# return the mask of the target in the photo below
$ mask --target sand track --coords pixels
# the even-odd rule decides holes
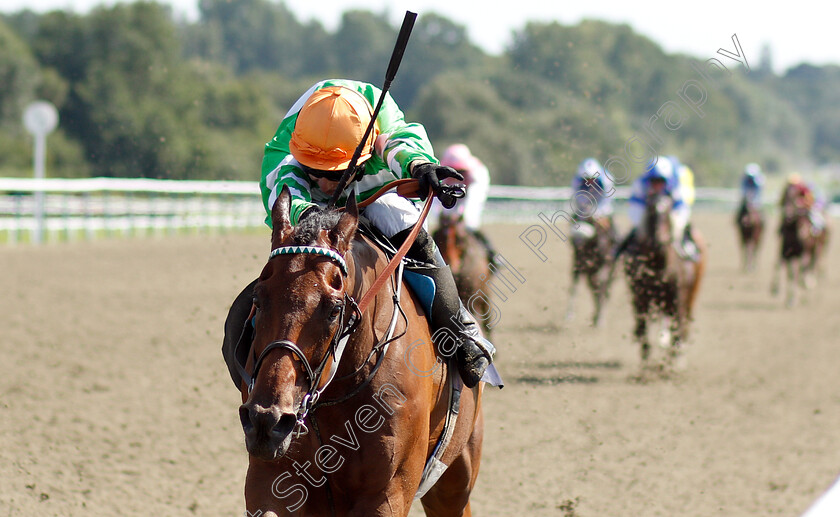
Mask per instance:
[[[840,317],[840,268],[829,266],[827,274],[794,311],[769,295],[771,260],[777,246],[773,236],[763,246],[758,272],[745,277],[738,272],[734,230],[729,215],[697,214],[695,222],[710,243],[711,260],[700,298],[685,370],[669,378],[637,382],[638,350],[631,342],[632,321],[624,277],[618,277],[603,330],[587,328],[591,303],[582,291],[576,321],[564,323],[570,249],[556,240],[544,247],[548,262],[540,262],[517,238],[523,226],[491,226],[487,232],[527,281],[498,305],[503,315],[496,334],[500,368],[509,386],[486,395],[486,434],[482,470],[474,497],[474,513],[480,516],[730,516],[799,515],[840,473]],[[259,271],[269,247],[266,234],[113,241],[0,249],[2,322],[0,396],[0,517],[40,515],[209,516],[242,515],[242,486],[247,462],[236,410],[239,402],[219,353],[223,320],[233,295]],[[840,253],[835,241],[831,256],[835,265]]]

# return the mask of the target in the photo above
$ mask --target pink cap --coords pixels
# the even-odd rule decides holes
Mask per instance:
[[[480,164],[479,160],[474,156],[466,145],[461,143],[449,146],[444,152],[440,160],[441,165],[448,166],[458,170],[469,171]]]

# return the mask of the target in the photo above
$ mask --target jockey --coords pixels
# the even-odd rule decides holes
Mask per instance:
[[[451,145],[445,150],[440,159],[440,164],[454,169],[463,175],[463,180],[466,187],[466,196],[455,209],[462,213],[465,226],[486,248],[490,262],[493,263],[497,254],[492,244],[480,229],[483,211],[488,195],[490,183],[489,171],[482,161],[473,155],[467,145],[458,143]],[[444,183],[449,183],[455,180],[447,179]]]
[[[583,191],[594,198],[597,206],[591,216],[592,220],[605,222],[606,228],[615,239],[615,225],[613,221],[613,204],[614,184],[605,173],[600,163],[594,158],[586,158],[580,163],[576,172],[571,181],[571,188],[573,196]],[[588,197],[579,196],[575,198],[577,202]],[[573,218],[578,219],[577,214]],[[574,235],[579,235],[576,231]]]
[[[607,218],[610,222],[612,228],[613,205],[612,202],[612,194],[614,194],[614,184],[604,172],[603,168],[599,162],[593,158],[586,158],[579,165],[576,173],[572,179],[571,188],[573,193],[582,192],[586,192],[592,195],[595,199],[597,203],[597,208],[592,217],[595,219]]]
[[[320,210],[329,200],[363,136],[381,92],[376,86],[356,81],[335,79],[316,83],[298,99],[283,119],[273,138],[266,144],[260,184],[264,205],[269,214],[266,220],[270,226],[270,212],[283,186],[288,186],[292,196],[290,220],[295,225],[311,211]],[[354,194],[359,202],[368,198],[382,186],[402,178],[419,179],[422,199],[430,188],[445,207],[452,207],[457,199],[449,191],[441,188],[441,180],[448,178],[465,179],[450,167],[439,165],[423,125],[407,123],[402,112],[390,95],[386,94],[372,132],[365,144],[356,169]],[[466,385],[475,386],[492,360],[496,348],[481,336],[475,320],[461,303],[452,274],[426,230],[422,229],[406,256],[432,266],[411,270],[433,280],[435,288],[429,316],[433,331],[444,328],[459,340],[456,356],[459,371]],[[376,200],[365,209],[364,216],[398,247],[403,243],[419,219],[420,211],[414,203],[392,191]],[[338,199],[338,206],[345,204],[348,192],[344,192]]]
[[[698,251],[688,228],[691,208],[684,197],[687,192],[693,200],[693,188],[689,189],[680,183],[680,174],[675,165],[675,160],[663,156],[659,156],[648,164],[643,175],[634,182],[628,207],[628,215],[634,227],[616,251],[615,256],[620,255],[635,236],[638,227],[641,223],[645,213],[648,194],[652,192],[664,193],[672,199],[671,218],[674,245],[678,253],[684,258],[694,261],[698,260]],[[683,178],[687,177],[684,171]]]
[[[788,202],[792,202],[796,207],[806,209],[810,220],[814,228],[815,233],[821,232],[825,227],[826,222],[823,213],[825,206],[825,201],[823,197],[815,194],[816,190],[815,186],[806,184],[798,173],[791,173],[788,177],[784,188],[780,206],[784,207]]]
[[[690,211],[695,201],[695,197],[694,174],[692,170],[688,165],[681,163],[676,156],[672,155],[668,157],[672,162],[677,175],[677,179],[680,186],[681,193],[683,200],[688,206]],[[687,225],[687,230],[690,231],[690,221]]]
[[[742,203],[742,211],[751,206],[760,207],[762,190],[765,182],[765,179],[760,167],[757,163],[748,163],[745,167],[740,186]]]

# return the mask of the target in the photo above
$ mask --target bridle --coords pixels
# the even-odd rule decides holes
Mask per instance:
[[[248,394],[253,390],[260,368],[268,354],[276,350],[288,350],[299,359],[307,375],[308,388],[296,410],[296,437],[309,432],[304,420],[317,404],[322,394],[333,381],[349,339],[359,326],[362,315],[388,279],[396,270],[398,279],[401,278],[402,260],[418,234],[429,211],[434,197],[431,188],[418,221],[404,242],[358,303],[345,292],[339,320],[343,323],[333,336],[328,349],[315,369],[298,345],[287,339],[273,340],[257,357],[251,342],[250,354],[254,361],[254,369],[250,375],[238,360],[234,360],[239,374],[247,386]],[[345,278],[349,275],[347,264],[343,256],[334,249],[318,246],[285,246],[273,249],[269,255],[269,260],[281,255],[310,254],[326,257],[337,264]],[[412,187],[416,190],[417,180],[398,180],[385,186],[358,206],[362,208],[394,187],[405,196],[412,192]],[[396,338],[392,337],[397,320],[397,310],[404,315],[399,305],[399,286],[395,286],[395,308],[385,340],[372,349],[371,356],[378,350],[387,350],[387,345]],[[326,381],[321,384],[329,357],[333,358]],[[253,305],[246,322],[251,322],[257,310]],[[374,369],[373,374],[381,363],[383,354]],[[241,338],[236,346],[237,350],[243,339]],[[348,306],[352,308],[348,315],[346,310]],[[233,357],[238,357],[235,349]],[[370,381],[369,377],[364,384]]]
[[[317,367],[313,368],[305,354],[294,342],[284,339],[271,341],[254,361],[253,371],[250,375],[240,363],[236,361],[237,369],[247,385],[248,393],[252,391],[261,366],[269,353],[275,350],[288,350],[299,359],[307,374],[308,386],[296,412],[297,436],[308,433],[304,420],[318,401],[322,393],[332,382],[349,338],[354,332],[361,321],[361,309],[352,297],[344,293],[344,299],[339,316],[340,326],[331,339],[329,347]],[[304,254],[313,254],[329,258],[338,265],[344,277],[348,277],[348,268],[344,259],[336,250],[318,246],[287,246],[273,249],[269,256],[269,260],[281,255]],[[333,359],[326,382],[321,385],[327,362],[330,357]],[[253,306],[248,321],[252,319],[256,311]],[[346,319],[346,308],[351,307],[350,316]],[[252,344],[251,351],[252,358],[254,353]]]

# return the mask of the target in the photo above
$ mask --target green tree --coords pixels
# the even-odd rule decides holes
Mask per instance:
[[[838,126],[836,106],[840,105],[840,66],[834,65],[819,67],[807,64],[802,64],[789,70],[775,85],[782,97],[789,100],[803,116],[811,130],[810,134],[812,142],[810,151],[819,162],[840,161],[840,135],[836,130]]]
[[[332,39],[332,51],[335,55],[339,74],[348,78],[364,81],[381,86],[397,34],[396,30],[389,22],[385,14],[376,14],[362,10],[351,10],[343,13],[340,23]]]
[[[201,31],[193,31],[193,50],[208,52],[200,56],[207,58],[221,58],[240,73],[256,69],[279,71],[291,75],[312,72],[313,63],[315,68],[324,68],[326,33],[319,24],[301,25],[283,2],[273,3],[266,0],[240,0],[234,3],[227,0],[199,0]],[[197,38],[204,32],[203,39]]]
[[[404,55],[399,72],[392,89],[393,97],[407,106],[413,104],[418,91],[422,86],[435,78],[438,74],[449,71],[464,71],[468,69],[480,70],[492,66],[493,60],[487,56],[469,40],[465,27],[454,23],[442,16],[434,13],[426,13],[419,17]],[[377,83],[381,85],[388,62],[386,57],[378,66],[378,74]],[[394,43],[392,40],[389,45],[392,49]]]
[[[40,80],[38,64],[27,45],[4,23],[0,20],[0,85],[0,122],[7,127],[12,126],[19,126],[24,107],[29,102],[34,101],[34,91]]]

